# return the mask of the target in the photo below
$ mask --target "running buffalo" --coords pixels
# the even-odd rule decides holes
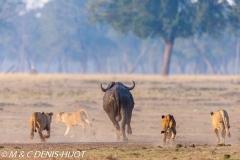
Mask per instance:
[[[101,86],[101,90],[106,93],[105,94],[103,98],[103,107],[105,111],[108,115],[110,119],[118,132],[116,134],[118,139],[120,139],[120,138],[121,133],[123,137],[123,141],[128,141],[128,139],[125,134],[125,127],[127,124],[127,132],[128,134],[132,134],[132,130],[130,124],[131,123],[132,111],[134,107],[134,101],[132,95],[129,90],[131,90],[135,87],[135,83],[136,82],[132,81],[133,83],[132,87],[127,87],[120,82],[111,82],[106,89],[102,87],[102,83]],[[121,127],[120,131],[120,126],[118,122],[122,121]]]

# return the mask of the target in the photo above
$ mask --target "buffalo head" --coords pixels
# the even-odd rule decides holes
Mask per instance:
[[[114,86],[115,83],[121,83],[119,82],[111,82],[106,89],[102,87],[102,83],[100,86],[102,91],[105,92]],[[124,85],[124,87],[128,89],[128,90],[132,90],[135,86],[135,82],[133,81],[132,80],[133,84],[131,87],[128,87]]]

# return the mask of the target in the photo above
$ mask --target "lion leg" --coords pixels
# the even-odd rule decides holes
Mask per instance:
[[[87,119],[85,119],[85,123],[86,123],[91,127],[92,127],[92,123]]]
[[[69,132],[70,128],[67,126],[67,129],[64,135],[65,137]]]
[[[34,128],[35,127],[31,126],[30,135],[30,139],[33,139],[34,137]]]
[[[225,137],[226,133],[224,124],[222,122],[220,127],[222,128],[220,128],[221,134],[221,143],[225,143]]]
[[[173,142],[175,139],[176,133],[176,129],[174,127],[172,130],[172,137],[171,138]]]
[[[214,130],[213,128],[213,132],[216,139],[217,143],[219,143],[219,139],[218,130],[216,127]]]
[[[87,132],[86,131],[85,124],[84,122],[80,122],[77,124],[83,128],[83,133]]]
[[[166,145],[166,133],[167,132],[163,133],[163,144]]]
[[[75,132],[74,131],[74,126],[72,126],[71,125],[70,130],[72,130],[72,134],[71,137],[74,137]]]
[[[86,129],[84,124],[82,124],[83,132],[84,134],[86,131]]]
[[[38,131],[39,137],[40,135],[41,142],[45,142],[45,139],[42,133],[42,129],[39,129]]]
[[[46,138],[50,138],[50,129],[46,129],[47,133],[47,134],[43,136]]]

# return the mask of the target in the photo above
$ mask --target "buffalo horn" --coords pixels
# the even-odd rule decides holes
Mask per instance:
[[[111,82],[111,83],[106,89],[102,87],[102,83],[101,85],[101,89],[104,93],[105,92],[113,86],[114,82]]]

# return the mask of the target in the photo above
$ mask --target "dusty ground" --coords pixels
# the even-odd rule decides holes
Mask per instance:
[[[7,151],[9,159],[21,159],[20,154],[13,158],[9,156],[10,152],[16,151],[25,153],[32,151],[30,155],[31,156],[38,151],[81,152],[86,151],[83,159],[221,159],[228,158],[229,154],[231,159],[240,159],[240,127],[239,123],[240,101],[240,77],[229,77],[219,76],[215,77],[207,76],[172,76],[165,78],[159,76],[147,75],[41,75],[0,75],[0,160],[2,152]],[[105,88],[110,81],[121,81],[127,86],[132,86],[131,80],[136,81],[136,87],[132,92],[135,102],[135,107],[133,111],[132,124],[133,135],[129,136],[129,143],[118,142],[115,138],[115,130],[107,115],[102,108],[102,98],[104,94],[100,89],[101,82]],[[69,112],[73,112],[81,108],[86,109],[93,120],[93,127],[88,126],[84,135],[81,127],[75,127],[75,137],[63,136],[67,126],[63,123],[57,123],[54,121],[56,113],[60,111]],[[210,118],[210,112],[215,111],[222,108],[226,110],[230,117],[230,130],[232,137],[226,139],[226,143],[232,146],[217,147],[213,136]],[[30,140],[29,118],[32,113],[37,111],[54,112],[53,121],[51,125],[51,136],[46,143],[40,143],[39,135],[35,134],[34,140]],[[169,113],[173,114],[177,123],[177,134],[175,143],[163,146],[161,133],[161,116]],[[73,159],[73,157],[52,157],[48,159]],[[184,147],[175,147],[180,144]],[[194,143],[195,147],[191,147]],[[40,157],[36,159],[44,159]]]

